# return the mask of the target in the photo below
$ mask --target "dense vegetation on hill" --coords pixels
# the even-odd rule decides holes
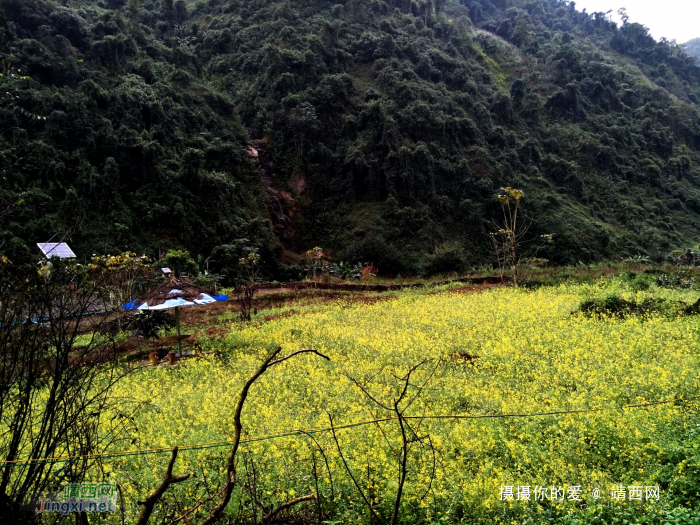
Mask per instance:
[[[17,258],[33,252],[32,243],[67,234],[81,254],[128,249],[156,254],[160,248],[183,247],[195,254],[236,254],[245,245],[260,245],[268,262],[280,256],[279,238],[295,252],[318,244],[334,249],[337,258],[371,260],[386,272],[418,269],[428,254],[464,251],[470,263],[486,260],[492,223],[500,211],[492,196],[502,185],[524,188],[532,235],[554,233],[556,243],[541,254],[557,262],[588,261],[639,252],[656,255],[700,240],[700,67],[675,43],[654,41],[642,25],[626,23],[620,28],[599,13],[586,15],[564,0],[309,0],[81,0],[5,0],[0,8],[0,203],[2,251]],[[263,138],[259,163],[251,162],[246,141]]]
[[[686,43],[682,46],[685,51],[690,55],[696,57],[697,60],[700,61],[700,38],[696,38]]]

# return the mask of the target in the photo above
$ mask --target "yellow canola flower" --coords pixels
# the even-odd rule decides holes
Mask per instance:
[[[313,355],[302,355],[270,369],[251,389],[243,414],[243,438],[281,434],[297,429],[324,429],[330,427],[329,412],[335,426],[393,416],[364,394],[358,383],[379,402],[390,405],[401,393],[402,379],[412,367],[426,360],[411,376],[410,398],[424,382],[425,388],[413,401],[405,415],[446,414],[481,415],[533,413],[621,406],[699,394],[697,321],[691,317],[596,319],[573,313],[584,298],[613,292],[642,301],[647,296],[610,283],[533,290],[501,289],[471,295],[446,291],[432,296],[409,291],[370,305],[338,302],[260,325],[233,329],[224,343],[209,342],[225,359],[205,357],[172,369],[165,367],[143,369],[128,376],[116,387],[123,404],[138,408],[133,434],[141,448],[226,441],[233,437],[233,414],[241,387],[273,347],[280,346],[287,352],[311,347],[330,357],[330,363]],[[674,432],[697,423],[689,409],[671,404],[643,409],[528,418],[411,420],[419,436],[430,436],[433,449],[415,442],[411,448],[405,498],[432,516],[459,507],[488,522],[519,520],[538,506],[505,505],[497,498],[500,485],[608,487],[617,483],[655,485],[660,454],[674,444]],[[366,522],[366,506],[347,475],[330,432],[242,443],[239,470],[242,476],[256,472],[256,482],[271,503],[279,504],[286,497],[315,493],[314,461],[320,490],[330,499],[331,476],[343,523]],[[380,507],[389,505],[397,486],[397,448],[401,442],[400,428],[394,420],[361,427],[337,430],[336,435],[347,462]],[[119,481],[134,486],[135,498],[160,483],[167,455],[114,458],[111,469],[129,474]],[[210,486],[223,484],[227,447],[180,452],[176,471],[204,473]],[[693,302],[700,296],[697,292],[655,289],[655,297]]]

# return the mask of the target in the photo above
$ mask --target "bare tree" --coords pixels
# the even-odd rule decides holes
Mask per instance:
[[[234,436],[226,467],[226,481],[218,494],[218,501],[200,523],[200,525],[211,525],[219,521],[223,516],[226,508],[230,501],[234,489],[238,483],[237,466],[237,457],[243,429],[241,419],[243,408],[251,387],[262,375],[272,367],[299,355],[308,353],[315,354],[329,361],[328,357],[313,349],[307,349],[295,351],[285,356],[279,357],[282,348],[278,346],[265,360],[253,375],[246,382],[240,392],[234,416]],[[174,451],[163,482],[160,487],[153,492],[147,501],[150,509],[148,513],[142,512],[140,519],[137,521],[137,525],[147,525],[153,507],[162,497],[169,486],[183,480],[181,476],[173,479],[172,470],[177,451]],[[267,523],[281,512],[297,504],[315,499],[315,495],[308,495],[288,501],[277,508],[264,513],[262,523]],[[159,490],[165,485],[165,490]],[[173,480],[166,484],[169,479]]]
[[[493,253],[501,275],[501,279],[505,281],[505,270],[509,268],[514,285],[518,287],[519,271],[522,256],[522,251],[525,244],[529,244],[533,241],[525,239],[532,222],[525,223],[519,215],[521,200],[525,195],[523,191],[509,187],[503,187],[495,197],[502,207],[502,224],[494,223],[495,231],[490,234],[493,245]],[[540,235],[541,243],[532,252],[531,257],[535,257],[537,253],[545,244],[553,242],[553,235]]]
[[[391,514],[389,521],[390,525],[397,525],[399,517],[400,506],[409,470],[409,456],[415,444],[422,448],[426,447],[432,452],[432,466],[429,490],[435,474],[436,466],[435,450],[429,435],[419,435],[419,429],[422,419],[418,419],[418,424],[415,429],[410,423],[415,417],[405,416],[407,412],[419,397],[437,369],[437,364],[420,385],[411,384],[411,377],[419,368],[429,361],[425,360],[410,368],[404,376],[392,375],[400,384],[396,397],[389,401],[383,401],[379,399],[369,391],[368,387],[352,377],[348,377],[372,402],[383,410],[390,413],[397,424],[400,437],[400,443],[397,447],[393,445],[387,435],[377,422],[377,426],[397,461],[398,479],[397,489]],[[371,515],[379,521],[380,518],[369,498],[364,493],[352,472],[342,452],[333,424],[330,414],[333,438],[346,470],[363,498],[370,509]]]
[[[260,276],[260,257],[257,248],[248,248],[248,255],[240,259],[239,263],[246,282],[235,289],[236,299],[239,304],[241,309],[240,316],[241,321],[250,321],[253,310],[253,300],[256,290],[255,285],[257,280]]]
[[[131,252],[125,252],[117,255],[93,256],[89,264],[90,271],[100,274],[100,281],[108,294],[110,299],[110,307],[117,308],[134,298],[139,292],[143,292],[156,279],[148,257],[144,255],[139,256]]]
[[[148,522],[156,504],[172,484],[183,482],[189,478],[191,474],[173,475],[172,472],[178,453],[178,447],[174,447],[163,481],[145,500],[139,503],[143,508],[136,525],[143,524]]]
[[[240,320],[244,322],[252,320],[253,306],[253,302],[255,291],[255,285],[244,285],[236,288],[235,293],[236,300],[240,307]]]
[[[26,513],[20,511],[21,506],[30,504],[33,496],[47,492],[66,482],[80,482],[98,460],[89,456],[102,450],[119,437],[129,423],[129,417],[117,410],[118,416],[110,421],[103,421],[103,415],[113,407],[109,391],[127,371],[117,365],[115,340],[100,329],[108,315],[92,316],[106,305],[101,282],[79,265],[54,259],[38,273],[35,267],[17,268],[9,264],[0,264],[0,421],[0,458],[4,463],[0,476],[0,517],[17,521],[26,521]],[[41,458],[80,457],[66,462],[46,462]]]
[[[510,268],[514,284],[518,285],[518,268],[519,248],[523,238],[527,231],[527,227],[518,222],[518,216],[521,199],[524,195],[524,191],[508,187],[500,189],[500,193],[495,198],[501,205],[503,216],[501,225],[496,224],[497,230],[490,235],[494,246],[494,254],[503,280],[505,268]]]

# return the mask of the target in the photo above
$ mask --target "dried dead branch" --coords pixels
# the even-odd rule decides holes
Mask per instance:
[[[185,481],[190,477],[190,474],[173,475],[172,472],[178,453],[177,445],[172,452],[171,458],[161,485],[154,490],[143,502],[137,502],[144,507],[135,525],[146,525],[148,522],[156,504],[171,485]]]

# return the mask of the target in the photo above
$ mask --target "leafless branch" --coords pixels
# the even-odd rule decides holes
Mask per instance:
[[[434,375],[440,363],[439,360],[425,380],[419,385],[411,384],[411,376],[429,360],[425,359],[412,367],[402,376],[393,373],[391,374],[396,380],[401,382],[401,388],[397,396],[392,400],[391,405],[381,401],[371,394],[366,386],[361,384],[356,379],[350,378],[353,383],[374,403],[385,410],[393,413],[398,424],[401,437],[401,446],[395,450],[381,425],[377,422],[377,427],[380,431],[389,448],[398,461],[398,487],[390,521],[390,525],[396,525],[398,522],[400,505],[408,473],[408,459],[412,444],[416,443],[422,446],[428,445],[432,450],[432,441],[428,435],[421,437],[412,427],[405,413],[416,401]],[[344,464],[353,481],[370,508],[374,512],[373,506],[370,504],[351,473],[340,448],[335,432],[332,426],[334,439]],[[433,455],[433,466],[429,490],[432,485],[432,478],[435,472],[435,458]],[[416,389],[416,394],[409,398],[409,391],[412,387]]]
[[[174,520],[169,522],[168,525],[175,525],[180,522],[186,520],[188,516],[192,514],[198,510],[204,505],[209,502],[214,500],[220,494],[215,493],[204,499],[199,501],[193,505],[182,515],[178,518]]]
[[[190,474],[173,475],[172,472],[174,464],[178,454],[178,447],[176,446],[173,450],[170,461],[166,470],[166,473],[160,486],[155,489],[143,502],[137,502],[144,507],[135,525],[146,525],[148,522],[155,506],[171,485],[185,481],[190,477]]]
[[[366,396],[376,404],[382,408],[386,410],[391,410],[391,408],[377,400],[368,390],[355,379],[353,377],[347,376]]]
[[[364,492],[355,478],[350,469],[338,441],[336,433],[332,416],[329,412],[328,415],[330,421],[332,434],[332,435],[338,451],[346,471],[355,485],[358,491],[372,513],[381,524],[381,520],[380,518],[367,498],[364,493]]]
[[[265,360],[252,377],[248,379],[240,393],[239,398],[234,415],[234,437],[227,463],[227,479],[223,487],[221,499],[211,512],[209,513],[199,525],[211,525],[220,519],[229,501],[237,480],[236,475],[236,456],[240,443],[242,431],[241,415],[246,400],[251,387],[270,367],[281,363],[297,355],[305,353],[313,353],[327,360],[331,359],[314,349],[308,349],[296,351],[284,357],[278,358],[282,348],[278,346]]]
[[[329,477],[330,486],[331,492],[331,502],[334,502],[334,488],[332,472],[330,468],[328,460],[326,455],[323,449],[315,438],[310,434],[304,430],[300,430],[300,432],[310,438],[316,445],[322,456],[324,460]],[[322,510],[320,499],[320,494],[318,501],[319,507]],[[317,490],[318,493],[318,487]]]
[[[276,515],[285,510],[305,501],[310,501],[315,499],[315,495],[311,494],[312,495],[308,495],[293,499],[281,505],[275,509],[265,516],[262,523],[269,523]]]
[[[46,490],[48,486],[81,479],[88,470],[99,465],[99,459],[93,455],[123,434],[125,427],[123,420],[112,425],[106,433],[98,433],[101,415],[108,413],[114,408],[115,400],[111,393],[113,386],[131,370],[118,365],[114,339],[107,335],[98,335],[108,315],[119,315],[116,311],[95,316],[96,311],[104,309],[104,280],[88,270],[83,272],[70,263],[54,261],[50,272],[38,274],[36,267],[0,264],[0,418],[6,425],[0,444],[0,458],[9,463],[27,457],[29,462],[10,463],[0,472],[0,492],[3,496],[0,512],[13,513],[32,495]],[[70,462],[59,464],[35,460],[55,456],[79,456]]]
[[[299,350],[292,353],[282,358],[277,359],[271,362],[268,367],[270,367],[274,365],[279,364],[297,355],[305,353],[312,353],[317,355],[329,361],[330,361],[330,358],[320,353],[314,349],[305,349],[303,350]]]

